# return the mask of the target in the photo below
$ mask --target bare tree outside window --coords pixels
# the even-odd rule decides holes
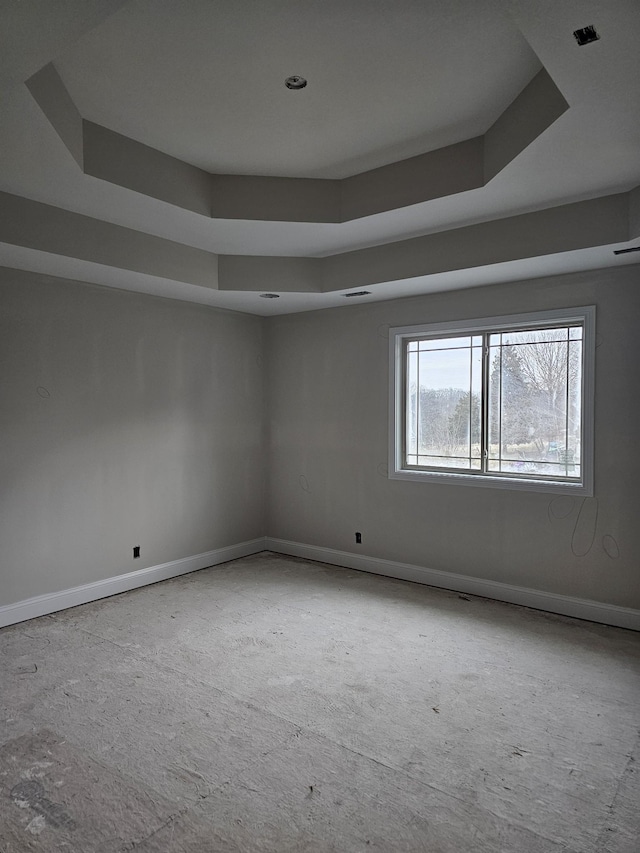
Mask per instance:
[[[582,328],[566,327],[489,335],[490,373],[488,463],[489,470],[516,472],[520,470],[556,476],[579,476],[579,459],[581,424],[581,394]]]

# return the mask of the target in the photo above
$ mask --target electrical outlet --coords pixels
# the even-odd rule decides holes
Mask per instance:
[[[362,542],[362,535],[360,532],[356,532],[355,534],[356,544],[361,544]]]
[[[140,557],[141,555],[140,550],[141,552],[140,546],[134,546],[133,549],[133,559],[141,558]]]

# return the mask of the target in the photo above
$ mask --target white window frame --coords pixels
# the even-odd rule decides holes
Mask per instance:
[[[573,495],[592,496],[594,492],[594,399],[595,377],[595,306],[578,307],[469,320],[422,324],[389,329],[390,351],[389,458],[388,475],[390,479],[430,483],[441,483]],[[577,481],[528,479],[522,475],[511,477],[507,474],[493,475],[487,472],[459,472],[411,469],[403,467],[403,442],[405,393],[404,340],[420,336],[439,338],[453,337],[462,333],[476,334],[550,326],[579,321],[583,326],[582,401],[580,460],[581,479]]]

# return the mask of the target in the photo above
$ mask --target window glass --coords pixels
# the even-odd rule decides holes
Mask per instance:
[[[393,451],[395,474],[461,474],[494,480],[543,482],[584,486],[585,444],[585,406],[589,401],[588,426],[592,421],[592,393],[585,395],[585,365],[594,361],[585,357],[585,328],[589,325],[589,339],[593,357],[593,309],[565,310],[578,315],[567,322],[549,315],[548,324],[539,322],[540,315],[530,315],[533,321],[527,326],[525,316],[508,319],[502,327],[493,319],[486,329],[472,326],[468,333],[426,334],[435,327],[413,327],[409,330],[392,330],[395,357],[401,359],[401,371],[393,370],[398,383],[394,397],[397,412]],[[592,384],[593,370],[587,377]],[[458,325],[474,326],[466,321]]]

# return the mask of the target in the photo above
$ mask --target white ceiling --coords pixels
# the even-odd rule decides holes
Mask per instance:
[[[640,8],[638,0],[583,0],[369,0],[84,0],[67,18],[56,9],[73,3],[10,0],[1,6],[4,24],[0,79],[5,84],[0,109],[0,190],[214,253],[285,256],[328,256],[621,192],[640,186]],[[23,83],[26,78],[52,60],[82,117],[211,172],[338,179],[483,134],[542,66],[546,69],[570,108],[484,187],[338,224],[211,219],[82,173]],[[38,271],[45,265],[54,274],[262,314],[307,310],[343,303],[340,293],[283,293],[279,300],[264,300],[254,293],[232,293],[191,286],[120,269],[5,243],[0,246],[0,263]],[[614,257],[608,244],[488,267],[375,285],[372,298],[385,298],[514,278],[519,278],[640,261],[640,255]],[[602,38],[593,44],[578,48],[572,30],[593,23]],[[292,73],[305,76],[310,84],[298,93],[285,89],[283,80]]]
[[[279,0],[272,2],[213,0],[141,0],[128,4],[81,40],[75,48],[55,64],[76,105],[86,118],[212,172],[305,177],[340,178],[484,133],[542,66],[521,34],[495,3],[460,0],[350,0]],[[283,85],[286,76],[303,75],[309,83],[303,91],[290,91]]]

